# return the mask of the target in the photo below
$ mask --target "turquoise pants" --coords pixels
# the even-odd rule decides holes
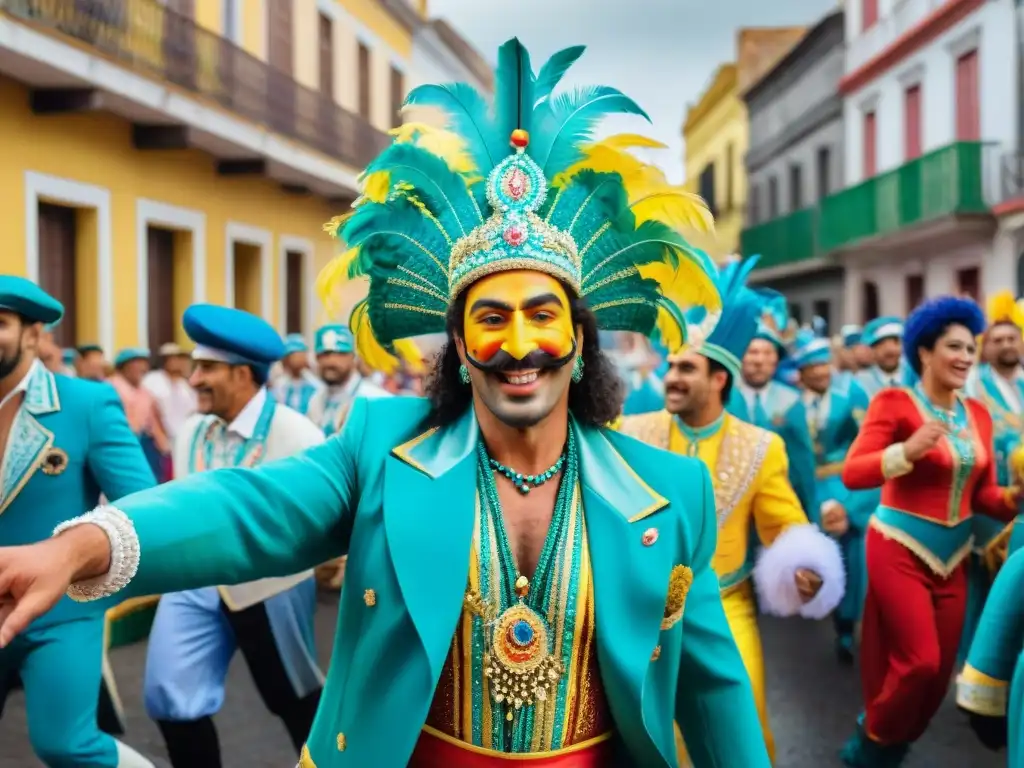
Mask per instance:
[[[114,738],[100,731],[96,721],[102,673],[104,619],[100,616],[52,625],[41,629],[29,629],[0,652],[0,679],[6,679],[14,669],[20,674],[24,689],[30,742],[38,758],[49,768],[115,768],[118,764],[118,749]]]

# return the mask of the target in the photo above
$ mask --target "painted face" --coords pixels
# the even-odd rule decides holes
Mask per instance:
[[[552,277],[538,272],[520,270],[496,274],[478,281],[468,290],[464,320],[467,358],[477,367],[490,372],[560,367],[572,359],[576,344],[569,299],[560,283]]]
[[[577,342],[572,319],[570,299],[558,281],[544,274],[530,271],[510,271],[483,278],[469,288],[466,298],[463,339],[465,360],[469,365],[474,397],[503,423],[518,428],[524,428],[537,424],[546,417],[566,398],[570,384],[571,366],[577,352]]]

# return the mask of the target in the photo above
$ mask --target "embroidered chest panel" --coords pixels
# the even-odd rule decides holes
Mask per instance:
[[[723,428],[725,432],[712,473],[718,523],[720,529],[745,494],[756,477],[766,455],[772,434],[750,426],[735,418],[729,418]]]
[[[597,656],[593,583],[582,503],[578,492],[573,503],[569,527],[570,540],[558,555],[557,576],[551,581],[552,599],[545,619],[554,654],[561,660],[563,672],[551,695],[519,710],[512,721],[506,719],[506,707],[494,702],[489,678],[485,675],[488,642],[500,611],[500,574],[497,537],[478,499],[466,599],[425,725],[460,741],[491,750],[522,753],[548,751],[578,744],[608,732],[613,724],[601,684]]]

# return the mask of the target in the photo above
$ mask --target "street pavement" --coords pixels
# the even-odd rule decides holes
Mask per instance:
[[[776,768],[839,768],[836,750],[851,731],[859,708],[859,685],[856,669],[840,667],[832,654],[830,623],[764,618],[762,630],[767,659],[770,709],[777,746]],[[225,768],[293,768],[295,761],[283,726],[265,710],[249,678],[244,662],[239,656],[230,671],[226,705],[217,717]],[[915,747],[906,768],[1003,768],[1006,753],[993,754],[980,747],[950,697],[921,742]],[[113,651],[112,662],[129,720],[128,743],[155,758],[161,768],[168,768],[159,732],[145,716],[141,701],[141,680],[145,654],[145,643]],[[35,768],[41,764],[32,757],[28,744],[22,694],[13,694],[0,721],[0,768]],[[336,617],[336,597],[322,594],[317,619],[318,648],[326,670]]]

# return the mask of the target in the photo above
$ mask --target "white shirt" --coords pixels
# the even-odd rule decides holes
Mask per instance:
[[[10,392],[0,400],[0,409],[10,401],[19,395],[27,392],[29,384],[37,370],[42,364],[37,358],[32,364],[26,374]]]
[[[165,370],[155,370],[145,374],[141,384],[152,396],[156,402],[163,426],[172,443],[188,418],[197,410],[197,395],[186,379],[170,376]]]

